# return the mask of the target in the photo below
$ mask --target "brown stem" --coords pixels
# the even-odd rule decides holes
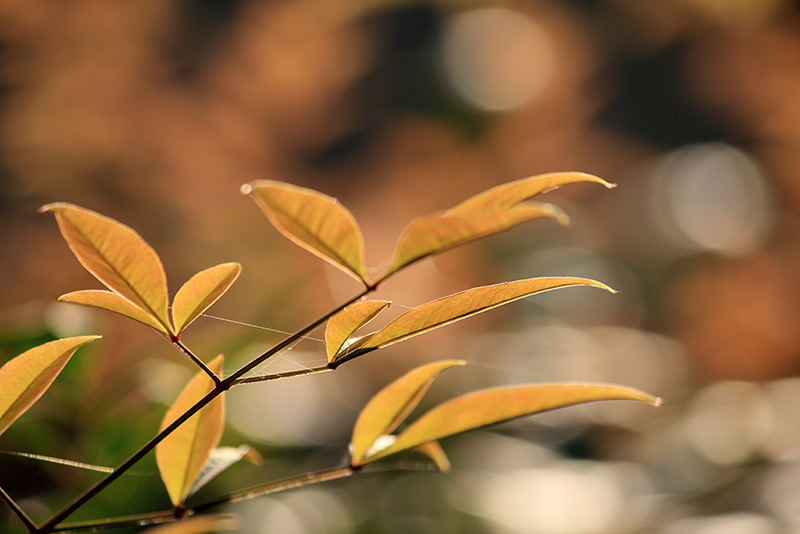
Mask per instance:
[[[198,357],[177,337],[173,336],[170,336],[170,340],[174,346],[175,346],[185,354],[202,370],[211,378],[217,387],[221,382],[221,379]]]
[[[31,533],[37,532],[38,528],[28,515],[25,512],[6,492],[1,486],[0,488],[0,497],[9,507]]]

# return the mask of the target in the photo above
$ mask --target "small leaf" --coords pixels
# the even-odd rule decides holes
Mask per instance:
[[[241,271],[241,266],[237,263],[225,263],[204,270],[191,277],[178,291],[173,300],[172,315],[176,336],[180,333],[215,302],[228,290],[238,277]]]
[[[245,459],[256,465],[262,465],[263,459],[258,451],[247,445],[243,445],[238,447],[223,447],[215,448],[186,496],[187,499],[194,494],[216,477],[238,461]]]
[[[172,330],[167,314],[168,297],[166,276],[160,259],[155,251],[132,229],[114,220],[89,210],[66,203],[53,203],[42,207],[41,211],[54,211],[61,232],[70,248],[82,265],[102,283],[141,308],[158,322],[168,331]]]
[[[419,306],[402,315],[371,336],[356,349],[344,352],[336,361],[348,360],[369,351],[384,347],[431,330],[534,294],[564,287],[579,286],[591,286],[614,292],[609,286],[596,281],[584,278],[562,277],[544,277],[473,288]]]
[[[458,360],[444,360],[417,367],[391,383],[375,395],[362,410],[354,426],[352,441],[352,453],[351,464],[355,467],[361,465],[362,461],[378,438],[391,432],[403,421],[414,408],[438,374],[450,367],[465,365],[466,361]]]
[[[567,184],[581,182],[594,182],[599,183],[610,189],[616,186],[596,176],[579,172],[560,172],[539,175],[503,184],[478,194],[468,199],[451,209],[448,214],[482,211],[500,211],[505,210],[525,200]]]
[[[419,219],[411,223],[403,232],[397,243],[392,263],[385,273],[381,275],[376,283],[383,280],[405,267],[423,258],[471,241],[507,230],[522,223],[533,219],[547,217],[554,219],[563,225],[568,224],[569,219],[563,211],[551,204],[531,202],[500,211],[455,211]]]
[[[414,448],[413,450],[421,453],[425,455],[433,461],[442,473],[446,473],[450,472],[452,467],[450,462],[444,451],[438,441],[432,441]]]
[[[180,506],[221,438],[224,425],[224,395],[220,395],[189,419],[156,446],[156,458],[159,470],[172,502],[176,506]],[[184,389],[168,411],[161,425],[160,430],[164,429],[172,423],[213,389],[215,385],[207,374],[202,371],[197,373]],[[216,374],[221,376],[224,356],[220,355],[207,365]]]
[[[5,363],[0,369],[0,435],[21,415],[46,391],[77,349],[102,336],[80,336],[52,341],[31,349]]]
[[[365,265],[363,237],[355,219],[349,211],[338,203],[336,199],[313,190],[275,181],[263,180],[242,186],[242,192],[251,196],[272,223],[282,234],[302,247],[346,272],[369,286]]]
[[[325,337],[326,350],[329,362],[333,362],[336,356],[349,337],[357,330],[369,322],[391,303],[381,300],[367,300],[350,305],[329,319],[326,326]]]
[[[165,326],[158,321],[151,315],[119,294],[110,291],[102,290],[82,290],[64,294],[58,298],[59,301],[96,307],[117,313],[135,320],[169,336],[169,334]]]
[[[366,463],[449,436],[529,415],[577,404],[606,400],[631,400],[645,402],[657,406],[661,404],[660,399],[632,388],[603,384],[546,384],[490,389],[470,393],[446,402],[430,410],[404,430],[393,444],[365,460]]]
[[[163,525],[146,530],[141,534],[218,534],[224,532],[231,532],[238,531],[240,527],[239,521],[236,516],[228,514],[210,515],[193,517],[187,520],[182,520]]]

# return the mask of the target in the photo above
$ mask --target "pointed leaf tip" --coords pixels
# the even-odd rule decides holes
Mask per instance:
[[[241,271],[241,266],[237,263],[225,263],[204,270],[191,277],[178,291],[173,299],[172,314],[175,332],[178,335],[222,296],[232,285],[238,277]]]
[[[330,318],[326,326],[325,337],[326,350],[329,363],[333,362],[352,334],[357,330],[368,323],[382,311],[390,305],[390,301],[376,300],[367,300],[352,304]]]
[[[12,359],[0,367],[0,434],[4,431],[37,400],[49,387],[75,352],[84,345],[103,336],[93,335],[55,340],[33,348]]]
[[[182,504],[220,440],[224,426],[224,393],[220,395],[191,417],[156,446],[156,457],[158,468],[171,500],[176,507]],[[200,371],[192,379],[180,394],[163,419],[160,430],[164,430],[214,388],[213,382],[205,372]],[[224,357],[220,355],[209,363],[208,366],[216,375],[221,376],[223,367]]]

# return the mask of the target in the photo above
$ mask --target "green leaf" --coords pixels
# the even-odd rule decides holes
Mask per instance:
[[[390,345],[431,330],[534,294],[564,287],[579,286],[591,286],[615,292],[605,284],[590,279],[569,277],[546,277],[523,280],[474,288],[421,305],[402,315],[371,336],[352,351],[345,351],[336,361],[348,360],[367,352]]]
[[[330,318],[326,326],[325,337],[326,349],[329,363],[333,361],[350,336],[357,330],[369,322],[390,304],[390,302],[381,300],[368,300],[352,304]]]
[[[242,186],[243,193],[250,195],[275,227],[285,236],[307,250],[334,265],[369,286],[369,280],[366,274],[363,238],[357,223],[351,213],[333,198],[313,190],[275,181],[263,180]]]
[[[351,442],[351,465],[358,467],[378,438],[391,432],[401,423],[416,406],[435,378],[444,370],[451,367],[465,365],[466,361],[458,360],[444,360],[417,367],[391,383],[372,398],[361,412],[354,426],[353,434]]]
[[[156,458],[159,470],[172,502],[176,506],[181,505],[220,440],[224,425],[224,401],[222,393],[189,419],[156,446]],[[159,430],[165,429],[213,389],[214,385],[211,379],[204,371],[197,373],[184,389],[168,411]],[[216,374],[221,376],[224,356],[220,355],[207,365]]]
[[[500,211],[454,211],[415,220],[403,231],[397,243],[392,263],[385,273],[380,276],[376,283],[380,282],[408,265],[426,257],[474,240],[501,232],[533,219],[547,217],[554,219],[563,225],[569,224],[569,219],[563,211],[551,204],[531,202],[523,205],[516,206]]]
[[[146,530],[141,534],[218,534],[224,532],[231,532],[238,531],[240,527],[238,517],[228,514],[210,515],[193,517],[187,520],[182,520],[171,523]]]
[[[48,388],[78,348],[103,336],[80,336],[52,341],[31,349],[12,359],[0,368],[0,434],[4,431],[38,399]]]
[[[155,251],[132,229],[114,220],[87,209],[66,203],[53,203],[42,207],[40,211],[50,211],[54,213],[62,234],[70,248],[82,265],[101,282],[114,292],[124,297],[150,315],[168,331],[173,332],[167,315],[168,299],[166,276],[160,259]]]
[[[209,458],[197,478],[188,492],[186,498],[190,497],[215,478],[234,464],[243,459],[245,459],[256,465],[260,465],[264,462],[262,456],[254,449],[247,445],[242,445],[238,447],[221,447],[213,449]]]
[[[172,315],[176,335],[179,335],[182,331],[215,302],[228,290],[238,277],[241,271],[241,266],[237,263],[225,263],[204,270],[191,277],[178,291],[173,300]]]
[[[563,185],[580,182],[594,182],[599,183],[610,189],[616,186],[596,176],[579,172],[559,172],[539,175],[503,184],[471,197],[450,210],[448,214],[482,211],[500,211],[505,210],[523,201],[538,195],[555,189]]]
[[[62,302],[91,306],[101,308],[128,317],[167,335],[170,335],[165,326],[150,314],[120,295],[111,291],[101,290],[81,290],[62,295],[57,299]]]
[[[366,463],[449,436],[529,415],[572,405],[605,400],[631,400],[644,402],[659,406],[662,400],[635,389],[605,384],[546,384],[490,389],[470,393],[446,402],[430,410],[400,433],[393,444],[365,459]]]

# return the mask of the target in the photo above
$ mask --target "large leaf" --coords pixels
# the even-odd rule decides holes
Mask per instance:
[[[352,351],[345,351],[336,361],[349,360],[356,356],[403,340],[516,300],[535,294],[564,287],[579,286],[591,286],[615,292],[605,284],[590,279],[569,277],[543,277],[474,288],[421,305],[402,315],[371,336]]]
[[[557,207],[551,204],[531,202],[499,211],[454,211],[419,219],[411,223],[403,232],[397,243],[392,263],[386,272],[382,274],[376,283],[384,279],[410,264],[428,256],[477,239],[507,230],[524,222],[537,218],[548,217],[556,220],[563,225],[568,224],[569,220],[565,213]]]
[[[348,339],[355,331],[369,322],[391,303],[381,300],[368,300],[352,304],[330,318],[326,326],[325,337],[326,350],[329,362],[333,362],[335,357]]]
[[[353,466],[358,466],[380,436],[390,433],[401,423],[416,406],[430,385],[439,373],[448,368],[467,364],[462,360],[445,360],[424,365],[413,369],[384,388],[371,399],[360,413],[354,427],[351,443],[351,462]]]
[[[178,521],[146,530],[141,534],[219,534],[223,532],[231,532],[238,531],[240,527],[240,522],[236,516],[228,514],[217,514],[215,515],[209,515],[193,517],[187,520]]]
[[[180,333],[224,294],[236,280],[241,271],[241,266],[237,263],[225,263],[204,270],[194,275],[180,288],[173,299],[172,310],[172,315],[176,336]]]
[[[262,456],[254,449],[247,445],[242,445],[238,447],[220,447],[213,450],[208,460],[202,469],[199,475],[188,492],[186,498],[190,497],[215,478],[234,464],[243,459],[245,459],[256,465],[261,465],[263,461]]]
[[[220,439],[223,431],[224,423],[224,395],[220,395],[185,422],[156,446],[156,458],[159,470],[172,502],[176,506],[181,505]],[[213,389],[214,385],[211,379],[204,371],[197,373],[184,389],[168,411],[161,425],[161,431],[171,424]],[[220,355],[207,365],[216,374],[221,376],[224,356]]]
[[[163,324],[150,314],[120,295],[111,291],[101,290],[81,290],[61,295],[58,299],[59,301],[90,306],[101,308],[117,313],[135,320],[167,335],[170,333]]]
[[[132,229],[114,220],[92,211],[66,203],[54,203],[41,207],[42,211],[54,211],[61,232],[73,252],[81,264],[108,288],[124,297],[141,308],[158,322],[168,331],[173,331],[167,315],[168,299],[166,276],[160,259],[155,251]]]
[[[446,402],[430,410],[405,429],[390,446],[365,459],[365,464],[401,451],[417,447],[424,443],[520,417],[577,404],[606,400],[631,400],[644,402],[659,406],[662,400],[635,389],[605,384],[548,384],[489,389],[470,393]]]
[[[363,237],[355,219],[350,212],[333,198],[313,190],[276,181],[264,180],[244,185],[241,191],[250,195],[276,228],[285,236],[307,250],[331,263],[369,286],[365,265]]]
[[[102,336],[80,336],[52,341],[33,348],[7,362],[0,369],[0,434],[4,431],[21,415],[46,391],[77,349],[86,344]]]
[[[450,210],[449,214],[479,211],[501,211],[509,208],[525,200],[567,184],[581,182],[597,182],[608,188],[612,188],[616,186],[596,176],[579,172],[559,172],[539,175],[500,185],[471,197]]]

